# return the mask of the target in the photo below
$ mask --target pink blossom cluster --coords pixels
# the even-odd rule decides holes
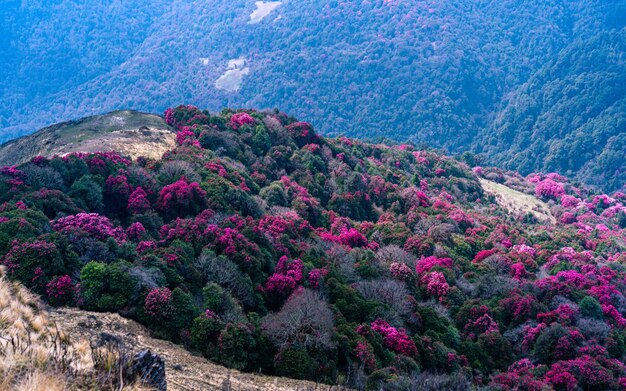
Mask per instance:
[[[550,369],[546,374],[546,380],[556,387],[561,387],[568,390],[576,390],[578,385],[582,385],[584,389],[608,389],[612,388],[613,376],[610,371],[603,366],[596,360],[587,355],[575,359],[564,361],[560,361],[552,365]]]
[[[382,336],[385,346],[397,353],[412,357],[417,357],[418,352],[415,344],[411,338],[406,333],[405,329],[397,329],[380,318],[371,323],[371,328],[376,332]]]
[[[546,179],[536,184],[535,193],[537,197],[554,199],[557,200],[566,193],[562,184],[558,183],[551,179]]]
[[[127,228],[126,233],[127,237],[131,239],[132,240],[137,240],[141,238],[146,232],[146,230],[144,226],[139,222],[134,222]]]
[[[352,248],[359,247],[363,247],[368,245],[368,241],[366,237],[355,228],[345,226],[340,229],[339,235],[335,235],[330,232],[322,230],[319,231],[319,235],[323,240],[331,242],[340,243],[344,245]]]
[[[437,297],[441,302],[448,293],[450,288],[449,284],[447,282],[443,273],[434,271],[436,272],[427,273],[423,275],[420,279],[421,285],[426,287],[426,292],[431,296]]]
[[[137,244],[136,249],[137,253],[142,254],[148,251],[154,250],[158,247],[157,246],[155,242],[151,240],[147,241],[142,241]]]
[[[372,348],[370,344],[365,341],[358,341],[354,353],[360,362],[365,366],[366,370],[371,371],[376,367],[376,359]]]
[[[20,266],[20,260],[29,257],[33,257],[44,258],[54,254],[58,251],[55,244],[40,240],[32,242],[22,242],[17,240],[13,240],[9,251],[0,259],[0,263],[5,265],[11,272]]]
[[[4,180],[6,184],[10,185],[12,191],[17,191],[20,187],[24,185],[24,181],[25,175],[23,171],[19,170],[14,166],[5,166],[0,169],[0,174],[9,178]]]
[[[575,321],[578,316],[578,311],[574,309],[569,305],[563,304],[553,311],[545,312],[537,314],[537,321],[541,323],[549,324],[554,323],[559,323],[566,326],[572,325]]]
[[[213,224],[209,224],[204,232],[203,236],[210,241],[209,248],[227,256],[232,259],[246,264],[249,263],[253,256],[259,253],[259,248],[257,244],[251,241],[236,228],[225,227],[221,228]]]
[[[323,277],[324,277],[328,274],[328,270],[324,268],[315,268],[310,271],[307,278],[310,287],[315,289],[319,288],[319,285]]]
[[[480,250],[474,257],[472,261],[474,263],[480,263],[484,260],[492,255],[496,254],[499,251],[496,249],[487,249],[485,250]]]
[[[127,207],[132,213],[136,214],[140,214],[148,211],[152,208],[150,202],[147,197],[147,193],[140,187],[138,187],[130,194]]]
[[[189,183],[184,176],[181,179],[170,185],[164,186],[160,192],[157,203],[158,207],[163,210],[172,210],[179,211],[180,214],[184,214],[188,211],[193,209],[193,204],[198,203],[206,198],[206,192],[200,188],[200,185],[196,182]]]
[[[229,121],[229,125],[232,129],[237,130],[241,127],[245,125],[252,125],[256,122],[254,118],[249,114],[245,112],[241,112],[232,115]]]
[[[420,276],[425,273],[428,272],[435,267],[443,268],[444,269],[448,269],[452,268],[453,262],[452,258],[439,258],[435,256],[431,256],[424,258],[420,259],[416,264],[416,273]]]
[[[315,133],[311,124],[304,122],[296,122],[287,126],[286,128],[292,138],[300,148],[305,145],[318,142],[318,137]]]
[[[105,182],[106,190],[109,194],[112,194],[118,197],[128,197],[131,192],[131,187],[128,183],[127,177],[124,175],[118,175],[116,176],[109,176]]]
[[[70,276],[65,274],[64,276],[56,277],[54,278],[46,284],[46,293],[50,301],[57,304],[65,304],[71,302],[75,293],[76,288]]]
[[[183,127],[183,129],[176,133],[176,141],[178,145],[183,146],[191,146],[200,147],[200,143],[195,137],[195,133],[188,128],[190,127]]]
[[[266,283],[264,290],[267,293],[274,294],[280,297],[286,297],[293,292],[298,284],[302,281],[303,275],[303,264],[301,260],[297,259],[290,262],[286,256],[282,256],[277,263],[274,274],[269,277]]]
[[[477,338],[480,334],[487,334],[495,332],[499,332],[499,328],[497,324],[489,314],[489,308],[485,305],[470,308],[469,318],[464,327],[464,333],[467,337],[467,338],[472,340]]]
[[[62,232],[68,234],[86,234],[99,240],[105,241],[110,237],[114,239],[118,242],[124,242],[126,239],[126,235],[121,227],[115,227],[109,219],[96,213],[81,213],[64,217],[51,222],[53,229],[58,232]]]
[[[602,304],[602,310],[604,315],[611,320],[612,324],[620,328],[626,328],[626,320],[623,316],[613,305],[609,304]]]
[[[389,271],[392,277],[395,279],[403,281],[409,281],[413,276],[412,270],[409,266],[404,263],[398,262],[393,262],[390,266]]]
[[[146,314],[158,318],[166,319],[172,316],[174,310],[172,300],[172,291],[164,286],[163,288],[152,288],[145,299],[144,308]]]

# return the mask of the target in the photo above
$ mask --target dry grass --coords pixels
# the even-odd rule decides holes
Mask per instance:
[[[494,195],[498,204],[505,208],[510,212],[517,215],[524,215],[527,213],[531,213],[540,221],[554,224],[556,221],[552,215],[547,204],[531,195],[523,193],[501,184],[481,178],[479,180],[481,185],[486,192]]]
[[[119,349],[108,346],[95,348],[86,340],[74,341],[41,313],[37,298],[21,285],[5,279],[5,270],[0,267],[0,391],[43,391],[95,389],[110,389],[141,390],[140,386],[133,385],[125,386],[122,377],[117,376],[128,362],[129,355]]]

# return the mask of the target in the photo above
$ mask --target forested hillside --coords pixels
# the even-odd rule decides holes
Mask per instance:
[[[222,107],[279,107],[293,115],[317,123],[321,133],[369,138],[383,137],[412,141],[457,152],[466,150],[485,151],[490,161],[521,169],[524,174],[545,169],[568,172],[589,183],[615,190],[624,185],[624,160],[618,149],[623,145],[624,121],[623,96],[625,3],[620,0],[601,1],[487,0],[416,1],[294,0],[255,4],[253,0],[177,1],[97,1],[65,0],[20,2],[6,1],[0,11],[0,52],[5,60],[0,65],[0,121],[3,141],[58,121],[125,108],[157,112],[185,101],[218,111]]]
[[[347,138],[324,138],[315,133],[312,126],[278,111],[224,110],[217,115],[187,105],[165,111],[165,122],[176,130],[176,146],[160,159],[130,158],[115,152],[85,153],[33,158],[28,163],[0,169],[0,264],[7,269],[7,276],[22,283],[54,306],[75,306],[91,311],[116,312],[147,325],[155,337],[171,340],[218,363],[237,369],[345,385],[361,390],[466,390],[475,385],[497,390],[602,390],[623,388],[626,383],[626,193],[597,194],[555,173],[537,173],[526,177],[498,169],[468,165],[446,156],[407,145],[370,144]]]
[[[554,59],[544,66],[516,91],[512,92],[493,123],[474,144],[496,164],[528,173],[536,170],[555,171],[574,176],[586,182],[600,187],[619,188],[626,183],[626,57],[626,29],[598,35],[588,39],[577,39]]]

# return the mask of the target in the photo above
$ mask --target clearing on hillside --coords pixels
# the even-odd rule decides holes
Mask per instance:
[[[556,219],[552,215],[547,204],[533,196],[523,193],[498,183],[485,179],[479,178],[480,183],[485,191],[495,196],[498,204],[502,206],[514,214],[523,215],[530,213],[543,222],[556,223]]]

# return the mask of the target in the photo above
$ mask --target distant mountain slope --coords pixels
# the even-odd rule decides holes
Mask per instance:
[[[175,146],[175,134],[161,117],[156,115],[127,110],[89,117],[80,120],[61,123],[43,129],[29,136],[10,141],[0,147],[0,166],[7,166],[20,164],[28,161],[36,156],[44,156],[63,155],[73,152],[97,152],[118,151],[124,154],[135,158],[141,156],[158,159],[166,151]]]
[[[0,53],[7,59],[0,67],[0,124],[3,141],[55,122],[127,107],[143,111],[160,112],[183,101],[214,110],[224,107],[279,108],[318,125],[321,133],[369,138],[386,137],[459,151],[469,149],[473,142],[482,146],[484,137],[476,137],[481,130],[490,129],[507,97],[528,85],[532,92],[550,87],[528,81],[568,48],[590,53],[595,36],[624,28],[626,5],[622,0],[499,0],[402,1],[394,0],[357,1],[353,0],[287,0],[277,3],[234,0],[91,2],[76,0],[57,0],[53,2],[9,2],[0,10],[2,43]],[[538,153],[538,167],[543,166],[545,153]],[[527,139],[522,150],[535,147]],[[548,164],[569,171],[568,165]],[[567,126],[557,132],[574,132]],[[242,68],[231,69],[235,60]]]
[[[516,91],[512,93],[493,123],[476,142],[478,150],[490,156],[493,162],[509,168],[515,168],[526,174],[535,171],[558,171],[597,186],[618,189],[626,184],[626,55],[626,30],[597,35],[587,40],[577,40],[560,53],[558,57],[546,64]]]

